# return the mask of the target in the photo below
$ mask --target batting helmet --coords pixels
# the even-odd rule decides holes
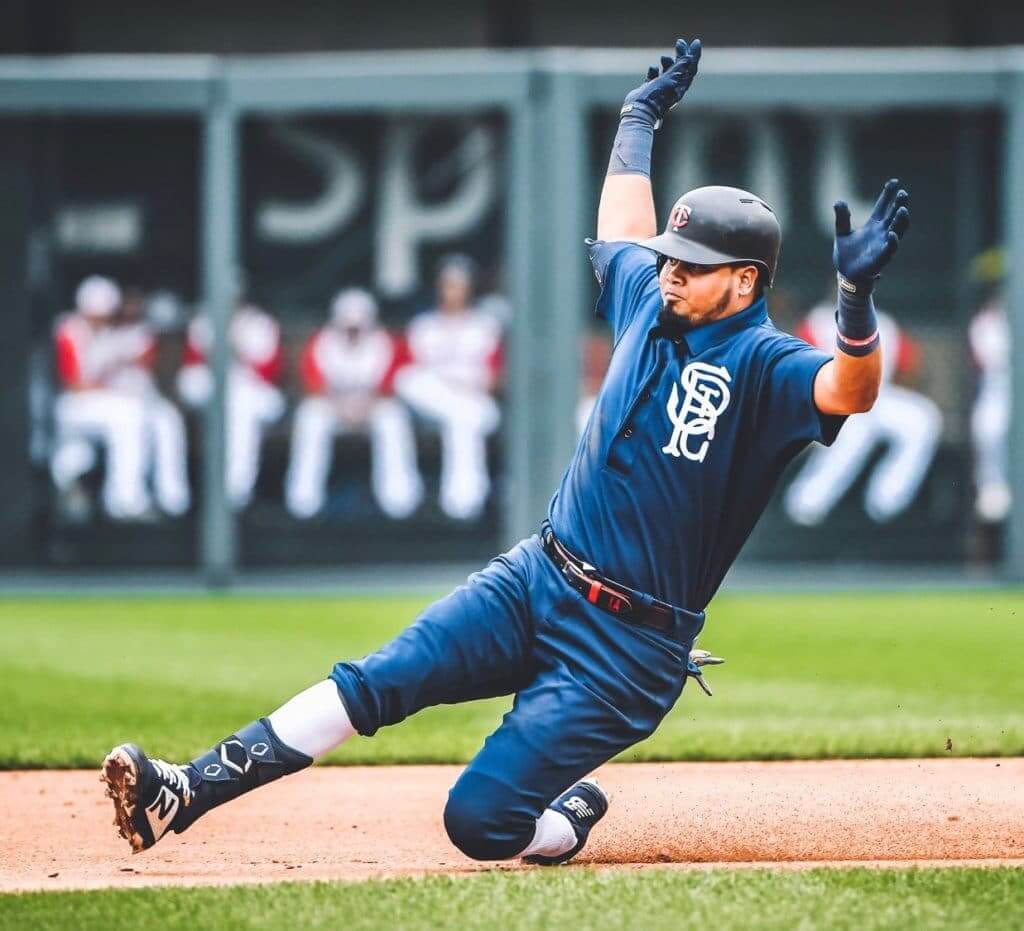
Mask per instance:
[[[92,275],[83,280],[76,290],[75,301],[77,309],[86,316],[96,318],[108,318],[114,315],[122,303],[122,293],[117,284],[111,279],[98,275]]]
[[[692,190],[678,199],[672,209],[664,233],[638,243],[664,256],[699,265],[721,265],[737,263],[748,263],[759,266],[765,272],[765,284],[770,287],[774,279],[781,239],[781,227],[773,211],[762,199],[751,193],[735,188],[723,186],[707,186]]]
[[[350,287],[339,292],[333,300],[331,308],[331,319],[336,326],[347,329],[368,329],[376,324],[378,309],[376,300],[370,292],[360,288]]]

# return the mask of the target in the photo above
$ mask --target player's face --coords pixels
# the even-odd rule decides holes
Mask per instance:
[[[659,283],[665,308],[674,315],[684,319],[691,328],[720,318],[741,309],[750,303],[756,281],[756,268],[749,266],[704,266],[669,258],[664,263],[659,275]]]
[[[463,309],[469,305],[471,287],[469,277],[453,269],[442,273],[438,281],[438,289],[439,303],[442,309],[448,311],[457,311]]]

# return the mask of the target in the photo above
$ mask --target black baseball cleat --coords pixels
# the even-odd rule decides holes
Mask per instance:
[[[577,838],[577,844],[568,851],[556,857],[533,855],[521,858],[524,863],[535,865],[550,866],[564,863],[576,855],[585,845],[590,831],[607,813],[610,798],[594,779],[580,781],[556,798],[548,807],[563,814],[571,822]]]
[[[102,766],[101,779],[106,785],[106,795],[113,800],[115,811],[115,823],[121,836],[128,840],[134,854],[152,847],[167,831],[178,814],[192,803],[193,793],[185,767],[158,760],[150,760],[136,744],[128,743],[114,748],[106,757]]]

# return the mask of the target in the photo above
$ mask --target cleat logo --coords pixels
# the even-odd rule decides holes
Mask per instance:
[[[177,812],[180,802],[179,797],[166,786],[161,786],[160,791],[152,803],[145,809],[148,822],[153,835],[154,841],[159,840],[168,828]]]
[[[583,798],[574,795],[569,798],[563,803],[565,808],[574,814],[581,818],[586,817],[592,817],[596,814]]]
[[[222,769],[221,765],[216,763],[211,763],[204,767],[203,774],[209,778],[213,778],[217,776],[221,773]]]
[[[232,739],[222,743],[220,749],[220,756],[224,767],[241,775],[247,773],[253,764],[240,740]]]
[[[263,757],[269,752],[269,744],[261,741],[254,744],[249,751],[252,756]]]
[[[673,432],[668,442],[662,449],[663,453],[676,457],[682,456],[693,461],[703,462],[711,442],[714,438],[718,417],[726,410],[731,398],[729,384],[732,378],[725,367],[702,362],[693,362],[686,366],[681,375],[680,381],[684,394],[680,400],[678,386],[674,384],[666,407],[668,415],[673,425]],[[691,437],[700,441],[695,449],[690,446]]]

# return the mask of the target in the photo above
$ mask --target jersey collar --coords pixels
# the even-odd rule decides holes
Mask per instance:
[[[686,333],[684,338],[691,354],[698,355],[745,329],[762,325],[768,320],[766,298],[762,296],[750,306],[731,316],[706,324]]]

